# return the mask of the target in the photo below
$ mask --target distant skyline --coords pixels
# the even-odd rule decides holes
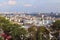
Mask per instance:
[[[0,0],[0,12],[46,12],[44,13],[49,12],[60,12],[60,0]]]

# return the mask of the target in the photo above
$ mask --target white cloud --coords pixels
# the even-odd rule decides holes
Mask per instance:
[[[0,6],[3,6],[7,4],[7,2],[2,2],[1,4],[0,2]]]
[[[14,0],[9,0],[8,3],[8,5],[15,5],[16,3],[16,1]]]
[[[29,4],[24,4],[25,7],[31,7],[33,5]]]
[[[1,1],[0,6],[9,5],[16,5],[16,1],[14,0],[8,0],[8,2],[4,1],[6,2],[2,2]]]
[[[8,3],[6,2],[1,3],[4,5],[5,5]]]
[[[2,6],[1,2],[0,5],[1,6]]]

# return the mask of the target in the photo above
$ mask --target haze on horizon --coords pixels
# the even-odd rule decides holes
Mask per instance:
[[[0,0],[0,12],[60,12],[60,0]]]

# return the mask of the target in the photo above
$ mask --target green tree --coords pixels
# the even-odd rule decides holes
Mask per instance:
[[[43,27],[38,27],[37,34],[37,40],[49,40],[49,32],[46,28],[42,26]]]
[[[36,33],[37,29],[36,26],[32,25],[34,26],[32,26],[29,28],[28,29],[29,34],[30,36],[29,35],[30,40],[36,40]]]
[[[58,38],[60,37],[60,20],[56,20],[51,27],[53,29],[54,35],[57,39]],[[59,40],[60,40],[60,39],[59,38]]]
[[[3,32],[8,36],[11,36],[13,40],[20,40],[21,38],[24,38],[22,40],[25,40],[25,37],[27,33],[27,31],[25,30],[25,28],[22,28],[23,27],[17,24],[14,23],[14,24],[11,22],[3,17],[0,17],[0,29],[2,29]],[[23,35],[23,36],[22,35]],[[22,37],[21,37],[22,36]]]
[[[24,40],[25,36],[27,34],[27,31],[24,28],[21,28],[21,26],[15,24],[12,26],[13,27],[10,32],[11,35],[12,35],[13,38],[15,40],[15,38],[17,38],[20,37],[20,39],[23,38],[23,40]],[[16,37],[14,38],[14,37]],[[23,35],[23,36],[22,35]],[[21,37],[22,36],[22,37]]]

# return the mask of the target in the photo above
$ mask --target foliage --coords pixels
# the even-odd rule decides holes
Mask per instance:
[[[13,40],[16,40],[19,39],[20,40],[21,38],[20,37],[21,35],[23,35],[23,37],[25,37],[25,35],[27,33],[27,31],[19,25],[17,24],[13,24],[13,23],[11,23],[9,20],[6,19],[4,17],[0,17],[0,27],[5,34],[5,35],[10,36],[12,37]],[[19,37],[19,38],[16,37]],[[20,39],[19,39],[20,38]]]
[[[42,26],[43,27],[38,27],[37,34],[37,40],[49,40],[49,32],[46,28]]]
[[[55,30],[59,30],[60,28],[60,20],[56,20],[53,24],[52,28]]]
[[[36,40],[36,34],[37,28],[34,26],[30,26],[32,27],[28,28],[28,30],[30,37],[29,35],[30,40]]]
[[[53,34],[54,37],[58,39],[57,40],[59,39],[60,33],[60,20],[56,20],[51,27],[52,28],[54,33]]]

